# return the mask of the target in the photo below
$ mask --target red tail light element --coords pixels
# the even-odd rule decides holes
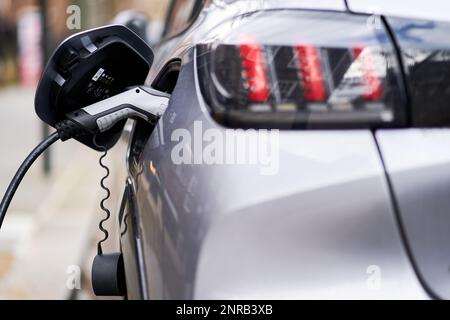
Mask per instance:
[[[363,48],[354,48],[353,51],[356,59],[360,61],[362,70],[364,74],[362,80],[364,85],[367,89],[367,92],[362,94],[363,99],[367,101],[378,101],[382,99],[383,90],[382,87],[382,83],[375,71],[376,67],[374,58],[372,54],[369,49],[364,50]]]
[[[407,122],[405,100],[400,65],[388,33],[382,28],[367,28],[367,17],[343,13],[317,12],[294,10],[268,10],[241,16],[211,31],[211,39],[197,46],[197,64],[200,88],[211,113],[216,120],[225,126],[238,127],[296,129],[323,128],[371,128],[404,126]]]
[[[302,85],[304,89],[304,96],[305,100],[313,102],[322,102],[326,100],[326,90],[323,75],[319,52],[318,49],[310,45],[296,46],[296,50],[299,62],[299,74],[302,81]]]
[[[242,61],[243,73],[245,85],[248,89],[247,95],[249,100],[256,102],[264,102],[268,101],[270,96],[268,79],[267,78],[266,63],[263,54],[263,47],[257,42],[256,38],[248,35],[242,37],[243,44],[240,45],[240,53]]]

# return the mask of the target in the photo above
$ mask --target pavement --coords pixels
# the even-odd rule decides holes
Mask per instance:
[[[0,232],[0,299],[67,299],[71,298],[94,299],[89,280],[90,264],[95,254],[96,241],[102,235],[97,228],[98,223],[104,214],[99,208],[99,202],[103,195],[98,183],[105,172],[98,165],[99,154],[74,141],[58,142],[51,148],[52,171],[48,176],[43,173],[42,160],[37,161],[22,182],[12,203]],[[2,196],[13,175],[22,161],[41,139],[41,124],[34,112],[34,90],[30,88],[12,87],[0,90],[0,195]],[[106,183],[112,186],[112,196],[108,204],[112,212],[116,212],[121,189],[113,187],[123,185],[124,176],[112,175]],[[111,152],[106,162],[111,166],[124,166],[123,150]],[[114,251],[117,247],[117,238],[109,242],[109,248]],[[114,213],[109,228],[116,228]]]

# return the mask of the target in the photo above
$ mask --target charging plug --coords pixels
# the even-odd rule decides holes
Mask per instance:
[[[128,118],[141,119],[150,123],[155,123],[164,113],[168,105],[170,95],[153,89],[148,87],[139,86],[130,89],[122,93],[103,100],[78,110],[66,114],[67,120],[60,122],[55,126],[63,141],[85,134],[96,134],[105,132],[109,130],[120,121]]]

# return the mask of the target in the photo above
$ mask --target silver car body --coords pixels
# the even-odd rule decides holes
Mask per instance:
[[[154,65],[146,83],[151,84],[169,60],[180,57],[182,63],[181,71],[167,111],[145,145],[141,162],[133,164],[140,169],[140,174],[130,174],[137,201],[137,227],[140,231],[138,257],[141,286],[145,295],[129,292],[130,298],[174,299],[428,299],[433,296],[417,271],[399,220],[399,210],[403,210],[402,214],[439,216],[446,225],[440,223],[440,234],[449,234],[450,187],[450,130],[410,129],[369,131],[365,130],[281,131],[280,135],[279,172],[274,175],[261,175],[259,166],[241,165],[174,165],[170,154],[176,142],[170,138],[175,129],[184,129],[194,135],[195,122],[200,122],[204,129],[226,130],[211,118],[199,88],[194,45],[222,21],[251,10],[263,10],[265,5],[293,6],[297,8],[344,11],[348,8],[341,0],[303,1],[239,1],[222,5],[227,1],[211,1],[190,28],[184,34],[164,42],[156,48]],[[436,3],[435,12],[422,10],[409,1],[391,1],[347,0],[349,7],[354,12],[412,16],[424,18],[444,18],[443,1],[427,1],[427,8],[433,8],[430,2]]]

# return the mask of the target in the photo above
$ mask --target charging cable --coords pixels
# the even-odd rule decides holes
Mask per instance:
[[[23,178],[37,158],[48,148],[53,144],[60,139],[58,132],[55,132],[48,137],[43,141],[32,151],[19,168],[9,185],[2,200],[0,204],[0,228],[1,228],[5,216],[12,199],[17,189]]]
[[[15,193],[23,178],[38,157],[49,147],[59,140],[65,141],[74,138],[89,134],[94,135],[105,132],[112,128],[117,123],[125,119],[132,118],[142,119],[147,122],[154,123],[162,116],[168,105],[170,95],[150,88],[140,86],[128,90],[124,92],[86,107],[70,113],[66,115],[66,119],[55,125],[56,131],[38,145],[29,155],[22,164],[11,181],[0,204],[0,229],[2,225],[7,211]]]

